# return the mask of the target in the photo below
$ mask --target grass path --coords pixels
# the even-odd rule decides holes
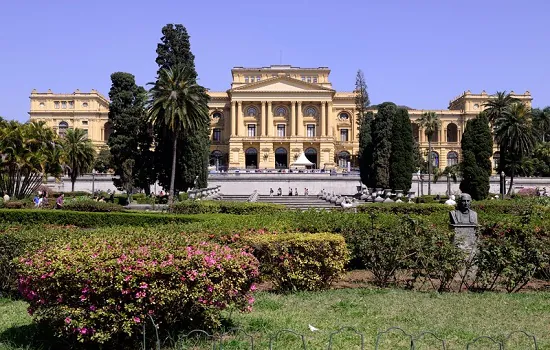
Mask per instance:
[[[465,349],[468,342],[481,335],[493,336],[501,340],[503,335],[518,330],[524,330],[536,335],[540,349],[550,349],[550,293],[545,292],[514,294],[493,293],[477,294],[457,293],[443,294],[413,292],[401,290],[355,289],[346,289],[321,292],[303,292],[290,295],[280,295],[263,292],[257,294],[254,311],[248,314],[232,314],[232,319],[235,324],[254,336],[256,349],[268,349],[269,337],[281,329],[291,329],[305,336],[307,349],[327,349],[329,334],[344,326],[353,327],[365,336],[365,349],[373,349],[377,333],[393,326],[398,326],[410,333],[417,334],[428,329],[446,340],[449,350]],[[29,329],[30,319],[26,312],[26,303],[0,299],[0,349],[16,349],[11,347],[2,346],[2,337],[17,335],[17,330]],[[360,338],[349,331],[334,338],[333,349],[360,349]],[[408,349],[406,338],[389,335],[383,337],[381,349]],[[274,345],[273,349],[300,349],[300,344],[292,337],[283,335]],[[250,349],[243,337],[228,337],[223,349]],[[511,343],[507,349],[532,349],[525,342]],[[428,341],[417,349],[436,349]],[[319,331],[311,332],[308,324],[315,326]],[[486,346],[474,349],[498,349]],[[23,344],[21,348],[36,349]]]

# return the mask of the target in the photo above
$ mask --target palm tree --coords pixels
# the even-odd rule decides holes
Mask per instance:
[[[172,204],[174,200],[174,192],[176,169],[177,140],[179,135],[183,132],[194,131],[209,122],[208,105],[208,96],[205,89],[196,83],[194,76],[193,71],[183,66],[177,66],[167,69],[161,69],[158,79],[156,83],[148,83],[154,85],[149,92],[148,111],[150,124],[156,124],[158,123],[169,128],[173,134],[172,164],[169,194],[169,204]]]
[[[432,139],[434,134],[439,128],[441,123],[438,115],[434,112],[425,112],[421,117],[417,119],[419,126],[423,128],[428,139],[428,144],[429,148],[428,153],[428,195],[431,195],[431,191],[432,157]]]
[[[506,91],[501,92],[497,91],[495,95],[484,104],[485,109],[484,111],[489,121],[489,122],[493,124],[507,112],[512,104],[519,102],[517,98],[512,97],[510,93],[506,93]]]
[[[501,149],[505,149],[507,157],[510,162],[509,166],[511,179],[508,194],[510,194],[512,189],[515,172],[521,162],[523,157],[529,155],[532,151],[536,142],[537,136],[532,127],[532,117],[530,108],[520,102],[512,104],[495,122],[495,138]]]
[[[532,110],[533,124],[540,133],[541,141],[546,143],[545,138],[547,133],[550,128],[550,107],[547,107],[542,110],[538,109]]]
[[[66,134],[62,144],[63,146],[63,150],[72,185],[72,190],[74,193],[74,186],[76,179],[84,173],[90,171],[94,163],[96,153],[93,144],[87,137],[87,134],[84,130],[76,128],[78,129],[69,129]]]

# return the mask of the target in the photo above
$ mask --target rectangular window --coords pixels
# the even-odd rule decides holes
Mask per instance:
[[[67,107],[67,102],[66,101],[62,101],[61,104],[62,109],[66,109]]]
[[[58,101],[54,101],[54,107],[55,109],[59,109],[60,107],[60,102]]]
[[[311,83],[311,77],[308,76],[307,78],[307,82],[310,83]]]
[[[217,128],[214,128],[213,131],[213,141],[218,142],[222,141],[221,140],[221,129]]]
[[[277,136],[280,137],[285,137],[285,124],[278,124],[277,127]]]
[[[68,102],[69,106],[69,109],[74,109],[74,101],[70,101]]]
[[[82,121],[82,125],[88,125],[88,121],[87,120],[83,120],[85,121]]]
[[[341,140],[343,142],[348,142],[348,129],[342,129],[340,130]]]
[[[301,78],[302,81],[306,81],[306,77],[302,75]]]
[[[245,83],[249,83],[249,77],[247,76],[245,76]]]
[[[261,80],[261,76],[257,76],[256,79],[257,82]]]
[[[307,124],[307,137],[315,137],[315,125],[313,124]]]
[[[313,83],[317,83],[318,82],[318,78],[317,77],[313,77]]]
[[[254,124],[248,124],[248,137],[255,137],[256,135],[256,125]]]

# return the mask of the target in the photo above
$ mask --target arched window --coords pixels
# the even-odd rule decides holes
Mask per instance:
[[[307,109],[306,107],[305,114],[307,116],[316,116],[317,114],[317,110],[313,107],[308,107]]]
[[[458,153],[454,151],[452,151],[447,154],[447,166],[451,166],[459,164],[458,163]]]
[[[493,154],[493,165],[495,170],[498,170],[500,161],[500,151],[499,153],[498,151]]]
[[[434,129],[433,133],[431,137],[431,142],[439,142],[439,128],[437,125]]]
[[[439,168],[439,155],[436,151],[432,151],[432,167],[435,168]]]
[[[347,168],[349,162],[351,157],[350,158],[350,153],[346,151],[341,151],[338,155],[338,163],[339,167],[343,168]]]
[[[64,121],[61,121],[58,125],[58,133],[60,137],[65,137],[68,127],[68,123]]]
[[[112,124],[109,122],[108,122],[104,124],[104,132],[103,139],[106,143],[107,142],[112,132]]]
[[[420,136],[420,132],[419,125],[416,123],[411,123],[412,128],[412,132],[414,140],[417,142],[419,142]]]
[[[458,142],[458,129],[456,124],[452,123],[450,123],[447,127],[447,142]]]
[[[251,106],[247,108],[247,110],[246,115],[249,116],[257,116],[257,109],[253,106]]]
[[[347,112],[343,112],[339,114],[339,119],[343,121],[345,121],[349,120],[350,117],[348,113]]]
[[[287,110],[286,108],[281,106],[276,109],[275,114],[277,116],[286,116],[287,114]]]
[[[307,159],[311,162],[315,164],[314,167],[314,168],[318,168],[317,159],[317,153],[316,149],[312,148],[307,148],[304,153]]]

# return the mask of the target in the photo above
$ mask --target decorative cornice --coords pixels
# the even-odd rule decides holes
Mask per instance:
[[[286,81],[299,84],[300,85],[307,86],[315,88],[315,90],[320,91],[327,91],[331,92],[336,93],[336,91],[332,89],[324,87],[318,84],[305,82],[301,80],[296,79],[285,76],[279,77],[273,77],[247,84],[228,90],[228,93],[232,93],[242,91],[247,91],[251,87],[259,86],[264,85],[267,83],[271,83],[279,81]],[[284,92],[288,93],[291,91],[286,91]],[[256,92],[261,92],[259,91],[253,91]],[[269,92],[274,92],[273,90]],[[296,92],[295,90],[291,92]]]

